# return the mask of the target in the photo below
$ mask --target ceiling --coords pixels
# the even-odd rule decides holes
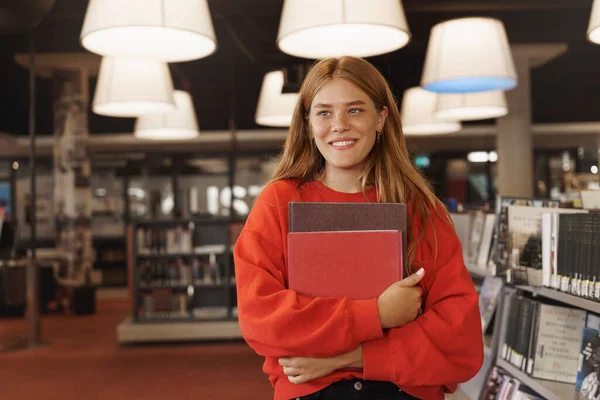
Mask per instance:
[[[389,81],[399,101],[405,89],[419,84],[430,29],[437,23],[450,18],[477,15],[491,16],[503,20],[511,43],[566,43],[569,47],[568,52],[532,73],[533,120],[537,123],[600,121],[600,47],[587,42],[585,38],[592,0],[403,0],[413,39],[408,46],[398,51],[368,59],[375,64]],[[232,117],[239,129],[260,129],[253,121],[262,78],[267,71],[310,61],[287,56],[277,49],[275,42],[283,0],[208,0],[218,41],[218,51],[207,58],[172,65],[174,84],[179,89],[187,79],[193,97],[201,130],[227,130]],[[53,2],[48,0],[0,0],[0,32],[0,108],[0,131],[23,135],[28,132],[28,72],[14,62],[15,54],[28,52],[28,32],[22,27],[36,24],[39,12]],[[44,14],[35,31],[36,52],[87,52],[79,45],[79,36],[87,4],[85,0],[55,0],[52,9]],[[37,77],[37,133],[46,134],[52,133],[52,83],[50,79]],[[134,119],[101,117],[90,112],[90,133],[115,133],[129,132],[133,129]],[[32,6],[21,27],[3,24],[2,14],[17,2],[24,12]],[[96,83],[91,80],[92,95]]]

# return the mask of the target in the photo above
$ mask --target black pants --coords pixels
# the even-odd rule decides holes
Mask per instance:
[[[337,382],[318,392],[298,398],[301,400],[384,400],[418,400],[418,399],[400,390],[397,386],[390,382],[372,381],[356,379]]]

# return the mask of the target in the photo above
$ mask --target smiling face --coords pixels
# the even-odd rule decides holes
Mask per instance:
[[[369,96],[353,84],[345,80],[333,78],[318,91],[311,104],[309,119],[312,134],[318,149],[327,162],[326,170],[328,174],[337,170],[352,170],[360,174],[365,167],[364,163],[376,140],[376,131],[382,131],[387,113],[387,108],[383,106],[383,110],[377,110]]]

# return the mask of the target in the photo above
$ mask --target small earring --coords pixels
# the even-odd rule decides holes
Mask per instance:
[[[380,142],[381,134],[382,136],[382,131],[376,131],[376,136],[377,134],[376,138],[377,142]]]

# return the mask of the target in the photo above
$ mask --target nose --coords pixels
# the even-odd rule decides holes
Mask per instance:
[[[333,132],[343,132],[347,130],[348,130],[348,125],[346,119],[346,115],[343,113],[336,113],[333,119],[331,127]]]

